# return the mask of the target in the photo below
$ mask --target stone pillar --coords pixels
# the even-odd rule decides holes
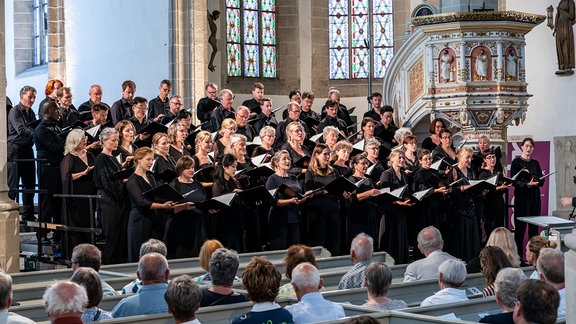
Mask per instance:
[[[204,88],[208,75],[208,33],[207,10],[207,5],[206,1],[197,1],[171,0],[170,17],[170,37],[171,41],[170,48],[170,55],[171,77],[173,81],[173,88],[172,93],[182,95],[185,107],[193,107],[193,119],[196,123],[196,115],[195,111],[198,100],[204,96]],[[224,19],[224,13],[222,13],[220,19]]]
[[[500,41],[496,43],[497,47],[497,65],[495,81],[501,81],[505,80],[504,61],[503,49],[503,45],[501,41]]]
[[[59,79],[66,85],[66,62],[65,39],[65,33],[64,0],[47,0],[48,20],[48,32],[47,36],[48,40],[48,79]]]
[[[566,323],[574,323],[576,320],[576,308],[574,307],[576,304],[576,231],[574,228],[572,234],[567,234],[564,238],[564,243],[569,250],[565,254],[565,276],[566,298],[566,310],[567,314]]]
[[[0,268],[9,273],[19,272],[20,237],[19,239],[19,219],[18,204],[8,197],[7,176],[7,165],[6,161],[7,149],[7,135],[6,122],[7,118],[5,106],[6,106],[6,74],[5,37],[5,24],[0,24],[0,77],[0,116],[0,156],[5,157],[0,160]],[[5,17],[5,4],[4,0],[0,0],[0,16]]]

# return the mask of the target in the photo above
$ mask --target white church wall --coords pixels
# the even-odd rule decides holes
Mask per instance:
[[[556,76],[557,64],[555,41],[550,28],[544,22],[532,30],[526,37],[526,77],[528,85],[528,92],[534,96],[529,99],[529,106],[525,122],[518,127],[514,126],[508,128],[508,136],[521,136],[528,135],[533,136],[536,141],[551,141],[550,162],[551,167],[555,165],[553,150],[553,141],[555,136],[571,136],[576,135],[576,129],[574,125],[574,117],[576,113],[576,101],[572,98],[576,87],[576,75],[566,77]],[[506,4],[507,10],[518,11],[546,15],[546,9],[550,4],[556,9],[558,2],[549,0],[540,1],[508,0]],[[550,190],[549,195],[549,212],[556,210],[559,203],[556,198],[556,183],[554,177],[549,177]]]
[[[137,88],[136,95],[152,99],[158,95],[158,87],[161,80],[169,77],[169,5],[168,1],[144,0],[87,0],[81,1],[65,0],[66,84],[72,88],[74,96],[73,103],[77,106],[88,99],[88,92],[90,85],[97,83],[103,86],[103,101],[110,104],[121,98],[121,82],[130,79],[136,82]],[[48,78],[48,71],[45,66],[37,69],[32,69],[15,76],[13,61],[14,57],[13,20],[13,1],[6,1],[6,31],[7,77],[8,83],[7,94],[16,102],[19,89],[24,85],[29,84],[37,88],[38,94],[38,102],[44,98],[43,90]],[[37,104],[33,107],[37,112]]]

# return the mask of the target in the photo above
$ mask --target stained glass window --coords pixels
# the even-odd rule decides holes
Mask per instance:
[[[227,36],[227,76],[234,76],[253,77],[276,78],[276,45],[275,0],[226,0]]]
[[[393,29],[392,0],[329,0],[329,47],[330,69],[330,79],[354,79],[367,78],[371,72],[373,78],[383,78],[389,63],[393,56]],[[369,22],[371,25],[373,36],[372,52],[369,49],[370,41]]]

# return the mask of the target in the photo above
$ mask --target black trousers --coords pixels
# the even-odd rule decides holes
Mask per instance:
[[[35,190],[35,180],[36,171],[35,163],[32,161],[21,162],[16,160],[23,159],[34,159],[34,154],[32,148],[23,147],[19,145],[12,144],[8,145],[7,179],[7,183],[9,187],[9,197],[14,200],[17,201],[19,187],[21,181],[23,190]],[[21,202],[23,206],[22,217],[27,220],[34,220],[34,195],[33,191],[28,193],[23,193]]]
[[[53,196],[62,191],[61,177],[59,165],[54,165],[49,163],[41,162],[40,161],[38,171],[39,189],[47,191],[39,194],[39,220],[43,222],[62,224],[62,208],[61,199]],[[56,239],[61,238],[61,233],[57,231]],[[45,231],[41,233],[45,236]]]

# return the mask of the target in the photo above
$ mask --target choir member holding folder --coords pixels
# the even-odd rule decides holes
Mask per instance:
[[[293,175],[299,176],[306,173],[310,156],[308,149],[303,145],[305,135],[305,131],[303,126],[298,122],[292,122],[286,126],[286,133],[287,143],[282,146],[282,149],[288,151],[290,155],[292,162],[292,166],[289,173]]]
[[[423,219],[424,223],[424,227],[430,226],[434,226],[441,229],[441,232],[445,233],[446,226],[444,218],[441,215],[440,207],[442,203],[447,201],[445,198],[450,189],[440,185],[440,179],[437,170],[431,169],[432,156],[429,150],[425,149],[421,149],[418,155],[418,160],[421,167],[415,172],[414,179],[414,191],[419,191],[432,188],[433,192],[430,196],[424,199],[417,207],[417,212],[419,212]]]
[[[191,204],[184,204],[174,205],[172,201],[167,201],[157,202],[146,196],[144,192],[148,191],[158,186],[156,181],[153,175],[150,171],[154,160],[154,154],[152,149],[146,147],[142,147],[137,150],[134,155],[134,160],[136,167],[135,171],[128,179],[126,186],[131,202],[131,207],[128,224],[128,250],[129,262],[136,262],[138,259],[140,246],[150,238],[162,239],[164,225],[156,211],[159,210],[180,210],[186,208],[191,208]]]
[[[127,245],[126,234],[128,218],[128,212],[127,195],[125,192],[124,180],[129,176],[122,172],[121,166],[117,159],[111,153],[118,148],[119,137],[118,132],[112,128],[105,128],[100,135],[100,140],[102,149],[102,153],[98,155],[95,164],[93,181],[98,190],[97,194],[104,198],[98,200],[98,214],[102,225],[103,233],[106,238],[102,256],[104,264],[113,264],[126,262],[127,256]]]
[[[478,255],[481,248],[480,244],[479,215],[482,201],[466,190],[472,187],[469,181],[476,180],[476,175],[470,167],[473,152],[468,148],[464,147],[459,150],[457,155],[458,163],[449,174],[449,178],[451,182],[460,181],[452,186],[452,191],[451,195],[453,208],[452,213],[453,224],[450,234],[452,246],[452,253],[451,254],[463,260],[470,260]]]
[[[309,201],[308,218],[308,228],[310,243],[311,246],[323,246],[329,250],[332,255],[340,255],[341,231],[341,225],[338,196],[322,189],[318,194],[311,197]],[[309,167],[305,175],[305,188],[307,193],[324,187],[333,181],[337,179],[340,175],[329,165],[330,151],[327,145],[323,144],[318,144],[314,149],[311,157]],[[347,200],[351,195],[347,192],[344,192],[343,195]]]
[[[408,211],[406,209],[412,206],[409,201],[401,199],[388,204],[384,206],[385,231],[380,240],[380,249],[389,252],[398,264],[408,263],[408,239],[406,218]],[[380,178],[381,187],[393,190],[410,185],[408,177],[404,171],[403,167],[404,163],[404,153],[400,150],[393,150],[389,156],[389,164],[390,168],[383,172]]]
[[[219,240],[224,246],[242,253],[245,251],[243,236],[244,231],[242,215],[240,211],[240,204],[238,199],[234,199],[231,208],[225,208],[219,211],[215,216],[215,238]],[[224,154],[221,161],[218,165],[214,182],[212,188],[212,193],[214,197],[230,193],[242,191],[241,185],[235,177],[237,166],[237,162],[235,156],[230,154]]]
[[[267,179],[266,186],[268,190],[278,189],[276,193],[276,199],[272,204],[269,215],[268,226],[268,232],[270,240],[270,249],[275,250],[286,249],[292,245],[300,243],[300,212],[299,205],[303,199],[297,195],[303,193],[296,176],[288,174],[288,171],[291,167],[291,163],[290,154],[285,150],[281,150],[274,155],[271,161],[271,165],[275,172]],[[277,188],[282,187],[288,187],[288,189],[282,190]]]
[[[538,161],[531,158],[535,146],[532,138],[525,138],[522,142],[521,148],[522,152],[521,156],[517,157],[512,161],[511,168],[511,175],[519,175],[514,182],[514,218],[526,216],[537,216],[541,215],[541,209],[540,188],[544,183],[543,173]],[[520,255],[522,255],[522,247],[525,246],[524,241],[527,223],[515,220],[515,241]],[[528,238],[536,236],[538,229],[536,225],[528,224]],[[520,174],[521,170],[529,171]]]
[[[378,237],[379,229],[379,215],[377,211],[377,207],[374,202],[368,199],[381,193],[375,187],[373,181],[365,176],[369,163],[367,159],[364,155],[358,154],[352,158],[350,164],[353,173],[349,178],[349,180],[359,185],[357,190],[352,194],[348,208],[347,221],[346,239],[349,246],[355,236],[360,233],[365,233],[373,237]]]
[[[484,221],[484,230],[486,234],[487,238],[496,227],[503,227],[505,224],[505,219],[507,215],[507,208],[504,198],[504,194],[509,186],[499,181],[499,184],[492,190],[486,193],[484,201],[483,215]],[[481,170],[478,175],[478,178],[482,180],[488,179],[496,175],[500,176],[498,171],[495,169],[498,161],[496,152],[489,148],[483,152],[483,165]]]
[[[169,259],[170,258],[198,257],[201,246],[206,239],[206,229],[204,221],[204,215],[200,209],[196,208],[184,210],[180,212],[175,212],[169,216],[166,226],[166,230],[164,234],[164,241],[167,245]],[[178,176],[171,184],[178,192],[184,196],[183,201],[196,204],[206,201],[206,193],[202,185],[193,179],[195,163],[191,157],[184,156],[176,162],[176,168]]]
[[[113,154],[118,160],[121,164],[123,169],[133,166],[133,156],[138,147],[133,144],[135,131],[134,126],[129,120],[121,120],[114,127],[119,135],[119,142],[118,149],[113,152]]]
[[[158,179],[160,183],[168,183],[174,179],[177,175],[175,168],[175,161],[169,154],[169,144],[168,137],[166,133],[158,133],[153,136],[152,140],[154,155],[154,161],[151,169],[156,179]]]
[[[196,180],[202,183],[203,187],[205,187],[207,191],[208,197],[211,197],[211,192],[212,184],[214,180],[215,170],[214,158],[209,155],[213,148],[214,144],[211,134],[207,131],[200,131],[195,138],[195,150],[196,154],[192,157],[194,160],[197,172],[194,176]]]

